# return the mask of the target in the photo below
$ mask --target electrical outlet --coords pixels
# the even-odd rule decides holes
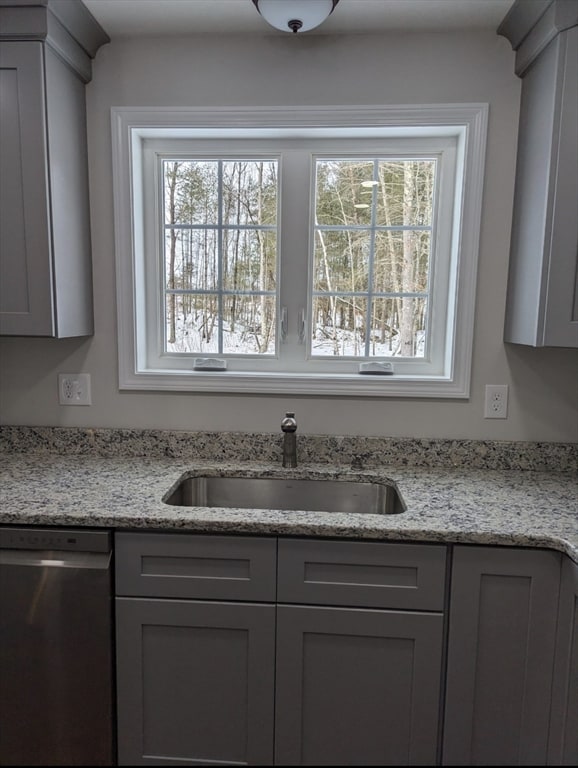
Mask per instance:
[[[77,374],[58,374],[58,381],[59,403],[62,405],[91,405],[91,387],[90,374],[83,373]]]
[[[508,400],[508,385],[492,385],[488,384],[485,389],[485,399],[484,418],[503,419],[507,418]]]

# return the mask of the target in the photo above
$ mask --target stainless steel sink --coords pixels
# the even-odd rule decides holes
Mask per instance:
[[[362,482],[333,479],[306,479],[196,476],[184,478],[164,501],[168,504],[176,506],[215,507],[253,509],[317,511],[340,513],[393,514],[404,512],[405,507],[395,487],[378,482]]]

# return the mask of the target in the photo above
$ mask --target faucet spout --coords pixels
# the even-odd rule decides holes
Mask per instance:
[[[281,424],[281,428],[284,434],[283,449],[283,459],[282,463],[283,467],[293,468],[297,467],[296,433],[297,425],[294,412],[287,412]]]

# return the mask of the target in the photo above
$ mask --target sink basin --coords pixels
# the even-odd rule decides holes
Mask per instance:
[[[214,507],[259,509],[317,511],[340,513],[392,514],[403,512],[405,507],[395,488],[378,482],[362,482],[333,479],[310,479],[231,477],[216,477],[199,476],[184,478],[164,501],[168,504],[176,506]]]

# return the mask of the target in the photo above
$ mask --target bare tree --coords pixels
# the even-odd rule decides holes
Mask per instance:
[[[168,289],[175,289],[175,269],[176,251],[177,233],[174,226],[176,223],[176,203],[175,203],[177,179],[179,164],[177,161],[172,163],[167,163],[166,178],[166,183],[168,187],[168,206],[165,202],[165,209],[168,209],[168,224],[170,225],[169,236],[169,262]],[[174,293],[170,293],[168,297],[169,328],[168,343],[174,344],[176,340],[176,297]]]

